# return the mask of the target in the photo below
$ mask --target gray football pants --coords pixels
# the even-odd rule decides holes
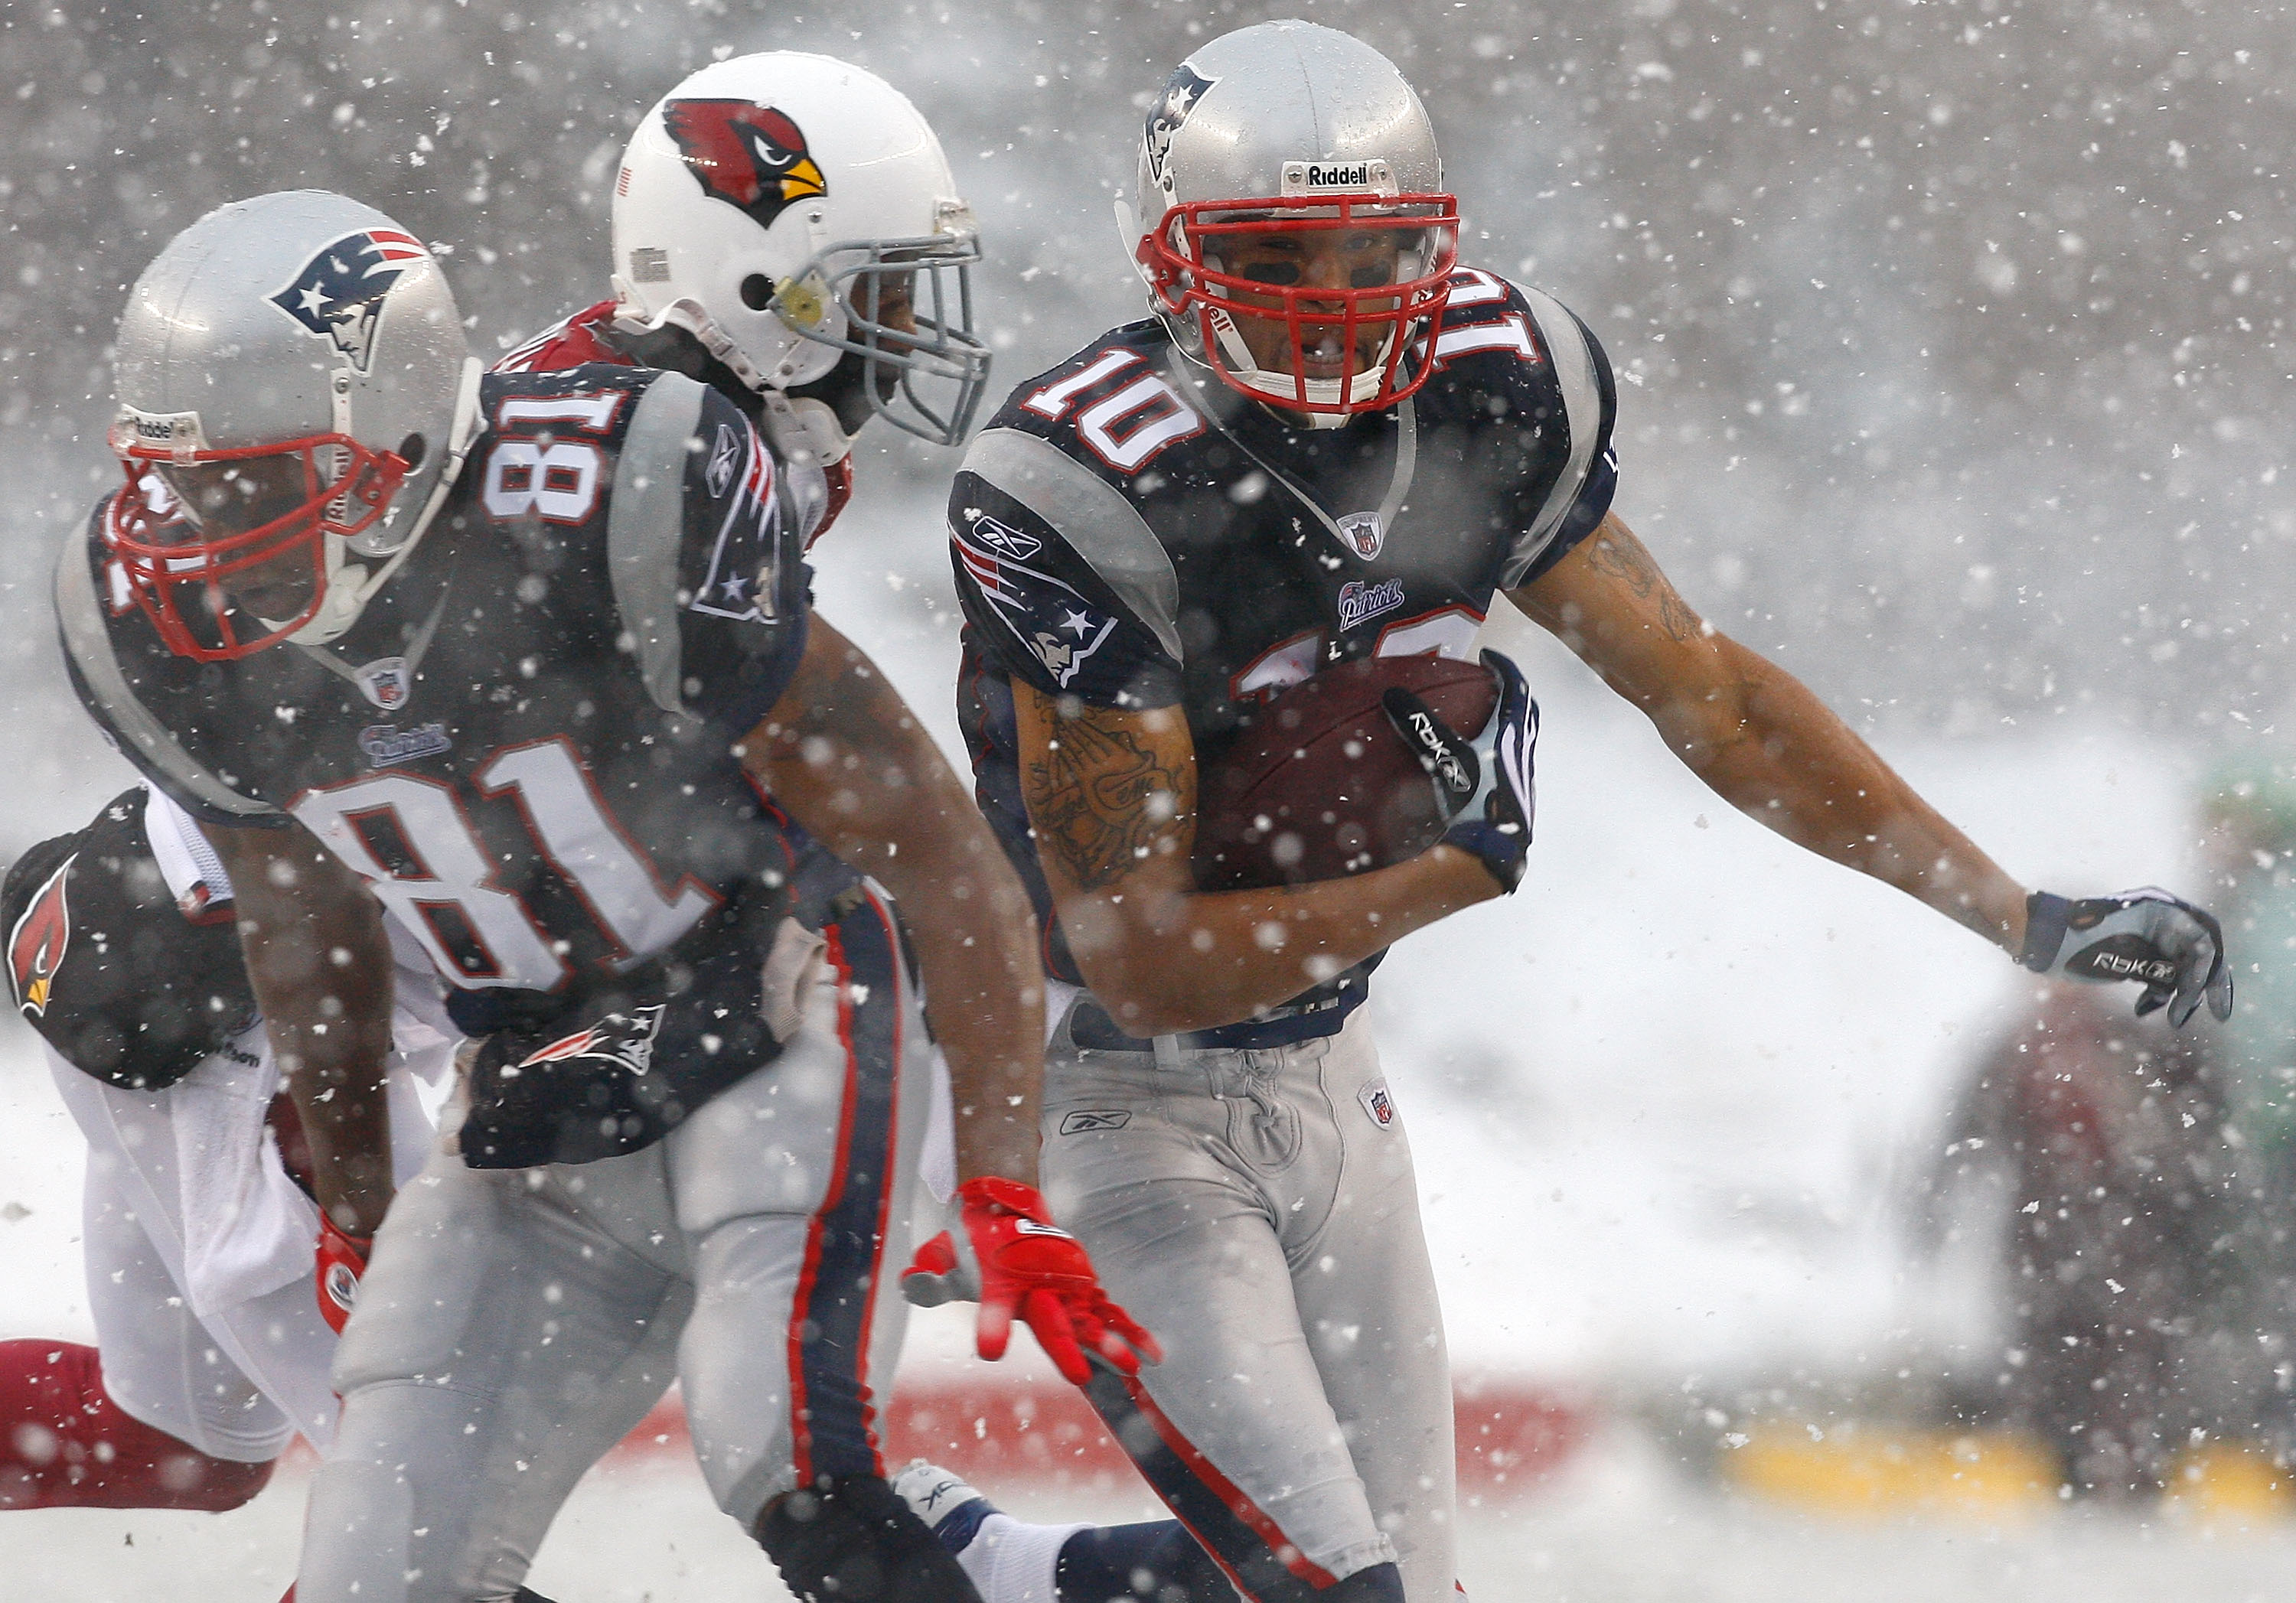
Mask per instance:
[[[1048,1061],[1043,1169],[1054,1215],[1083,1240],[1108,1291],[1160,1337],[1167,1357],[1132,1383],[1103,1372],[1090,1389],[1095,1404],[1150,1483],[1252,1599],[1300,1597],[1382,1561],[1398,1562],[1410,1603],[1441,1603],[1455,1592],[1452,1401],[1447,1353],[1406,1133],[1382,1078],[1364,1008],[1334,1036],[1268,1051],[1080,1051],[1056,1031]]]
[[[443,1151],[390,1212],[334,1366],[345,1404],[334,1456],[314,1480],[297,1594],[303,1603],[457,1603],[508,1598],[521,1582],[555,1512],[586,1468],[634,1427],[678,1378],[698,1457],[718,1504],[749,1529],[769,1500],[816,1476],[881,1473],[873,1396],[889,1386],[906,1310],[893,1280],[907,1256],[918,1143],[928,1109],[931,1050],[882,904],[873,900],[837,925],[800,1032],[779,1058],[715,1099],[652,1149],[586,1165],[479,1172]]]

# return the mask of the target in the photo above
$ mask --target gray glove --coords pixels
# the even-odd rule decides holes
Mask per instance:
[[[2204,1000],[2219,1022],[2231,1018],[2234,988],[2220,925],[2210,913],[2155,887],[2142,887],[2112,896],[2071,900],[2040,891],[2030,895],[2025,946],[2019,961],[2034,971],[2102,981],[2135,980],[2145,986],[2135,1007],[2140,1018],[2167,1005],[2171,1026],[2181,1029]]]

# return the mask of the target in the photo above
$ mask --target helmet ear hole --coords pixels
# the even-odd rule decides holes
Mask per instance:
[[[743,279],[739,287],[739,294],[743,304],[752,311],[764,312],[771,303],[774,290],[772,282],[764,274],[751,274]]]
[[[407,470],[411,472],[420,468],[427,454],[427,441],[422,432],[412,432],[400,442],[396,454],[405,462]]]

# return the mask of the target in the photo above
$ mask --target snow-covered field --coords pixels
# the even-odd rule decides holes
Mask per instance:
[[[1808,1367],[1849,1371],[1978,1329],[1972,1308],[1939,1297],[1901,1250],[1891,1201],[1969,1052],[2007,1018],[2021,987],[2001,956],[1902,897],[1801,855],[1719,804],[1668,757],[1646,726],[1541,634],[1499,626],[1493,642],[1520,654],[1545,704],[1538,848],[1524,891],[1404,943],[1380,976],[1376,1000],[1390,1081],[1412,1131],[1454,1346],[1462,1363],[1620,1395],[1652,1396],[1696,1376]],[[1964,1525],[1824,1526],[1723,1497],[1620,1424],[1538,1497],[1468,1515],[1466,1581],[1482,1599],[2079,1598],[2254,1594],[2296,1560],[2296,1531],[2252,1535],[2078,1515],[1997,1532]],[[1944,739],[1877,737],[1885,755],[2020,878],[2074,892],[2191,879],[2191,756],[2103,725],[2066,722]],[[300,1482],[286,1474],[256,1505],[230,1517],[53,1513],[0,1517],[0,1596],[17,1600],[275,1596],[291,1562]],[[659,1463],[623,1468],[586,1489],[545,1556],[535,1584],[570,1603],[756,1595],[763,1562],[704,1501],[690,1468]],[[0,1336],[87,1337],[77,1246],[78,1143],[21,1029],[8,1025],[0,1052]],[[953,745],[949,689],[955,631],[931,507],[863,500],[824,554],[823,610],[866,644]],[[20,799],[22,817],[67,828],[105,788],[98,747],[63,784]],[[946,1359],[963,1338],[946,1321],[922,1329],[915,1345]]]

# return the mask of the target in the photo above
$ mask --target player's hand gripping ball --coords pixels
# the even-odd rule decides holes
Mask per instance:
[[[1477,857],[1508,895],[1513,893],[1522,879],[1535,814],[1534,757],[1540,713],[1523,676],[1509,658],[1485,650],[1480,658],[1500,685],[1498,704],[1472,740],[1464,737],[1412,692],[1398,688],[1384,692],[1383,706],[1397,732],[1413,750],[1431,783],[1447,822],[1441,840]]]
[[[1431,790],[1415,746],[1398,740],[1382,701],[1389,691],[1404,690],[1451,729],[1483,729],[1500,699],[1493,672],[1478,663],[1422,655],[1368,658],[1341,664],[1285,689],[1257,710],[1229,744],[1201,765],[1193,869],[1200,889],[1218,891],[1332,879],[1391,865],[1419,855],[1439,840],[1456,812]]]
[[[1137,1373],[1140,1357],[1157,1363],[1163,1354],[1154,1337],[1103,1293],[1087,1256],[1075,1239],[1052,1223],[1044,1198],[1032,1187],[988,1175],[967,1182],[955,1190],[963,1205],[961,1229],[939,1234],[923,1244],[902,1278],[904,1294],[915,1306],[937,1306],[950,1300],[977,1300],[980,1305],[976,1340],[980,1356],[991,1362],[1004,1355],[1015,1314],[1027,1323],[1063,1378],[1080,1386],[1091,1378],[1084,1351],[1087,1347],[1125,1375]]]
[[[365,1270],[373,1245],[372,1238],[356,1238],[341,1231],[323,1210],[316,1249],[317,1304],[323,1317],[332,1330],[340,1336],[355,1306],[358,1283]]]
[[[2134,979],[2145,986],[2135,1007],[2140,1018],[2167,1005],[2171,1026],[2181,1029],[2205,1000],[2217,1020],[2228,1020],[2233,1010],[2233,982],[2219,923],[2210,913],[2161,890],[2144,887],[2110,896],[2073,900],[2039,891],[2030,895],[2022,965],[2042,974],[2061,974],[2104,982]]]

